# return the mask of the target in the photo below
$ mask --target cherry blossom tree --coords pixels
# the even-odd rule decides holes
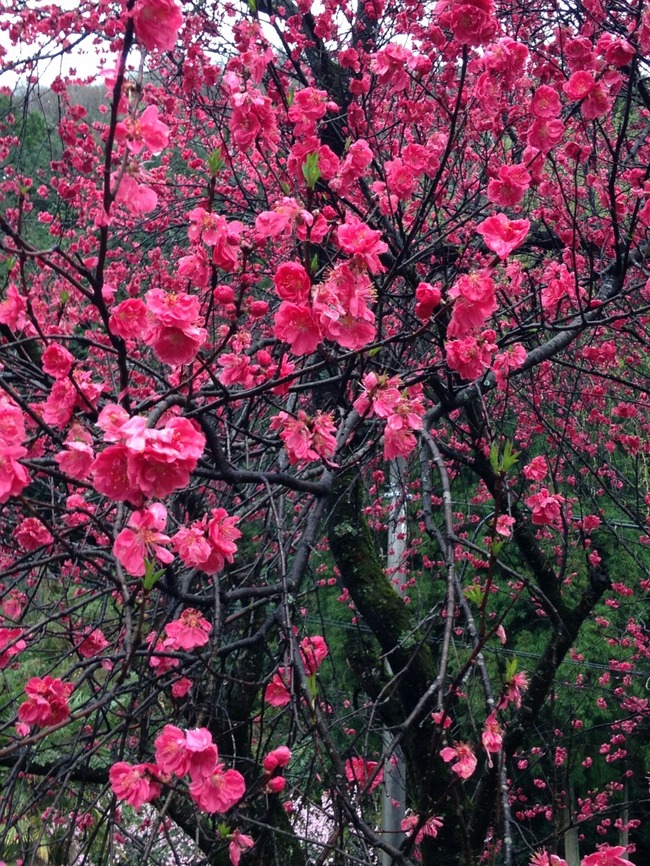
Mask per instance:
[[[623,866],[647,861],[649,641],[644,604],[650,585],[648,360],[650,181],[650,12],[642,1],[562,3],[554,0],[191,2],[152,0],[55,5],[7,0],[0,15],[4,76],[0,81],[0,521],[2,569],[0,611],[0,850],[7,863],[245,863],[284,866],[386,863]],[[407,811],[399,833],[382,833],[379,802],[386,772],[403,774]],[[106,59],[102,73],[60,72],[45,92],[38,78],[84,51]],[[89,113],[79,95],[100,93],[99,110]]]

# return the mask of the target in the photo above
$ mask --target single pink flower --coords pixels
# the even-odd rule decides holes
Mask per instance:
[[[285,667],[280,667],[266,687],[264,695],[265,702],[274,707],[281,707],[287,705],[291,700],[291,695],[289,689],[292,680]]]
[[[557,523],[561,516],[561,506],[565,498],[558,494],[551,494],[547,488],[542,487],[539,492],[529,497],[526,501],[527,506],[532,509],[532,522],[536,525],[548,525]]]
[[[626,846],[619,846],[601,845],[597,852],[588,855],[581,860],[581,866],[634,866],[630,860],[623,856],[627,851]]]
[[[171,543],[170,537],[160,531],[165,528],[167,520],[167,512],[165,506],[160,503],[153,503],[144,509],[133,512],[126,528],[119,533],[113,545],[113,553],[128,573],[135,576],[141,576],[145,574],[145,559],[153,556],[165,565],[172,562],[174,558],[173,554],[161,545]]]
[[[212,630],[212,626],[196,609],[186,608],[178,619],[167,624],[165,628],[167,636],[173,640],[177,648],[189,651],[205,645],[209,640],[209,636]]]
[[[225,813],[237,803],[243,796],[245,792],[245,782],[243,777],[237,770],[229,770],[223,771],[223,765],[218,765],[210,774],[193,780],[189,786],[190,794],[201,810],[210,813]]]
[[[232,834],[229,835],[229,856],[232,866],[239,866],[242,852],[251,848],[255,845],[254,841],[250,836],[243,834],[236,829]]]
[[[484,724],[482,735],[482,744],[488,754],[488,762],[491,767],[492,763],[489,753],[499,753],[503,745],[503,730],[497,719],[495,712],[492,712],[487,718]]]
[[[315,316],[313,310],[305,304],[299,304],[283,301],[275,314],[274,336],[278,339],[290,344],[292,354],[300,356],[313,353],[321,341],[322,337],[318,321]]]
[[[42,354],[42,363],[44,372],[56,379],[66,378],[72,367],[75,358],[65,347],[57,343],[50,343]]]
[[[5,669],[13,658],[21,652],[27,647],[26,641],[22,639],[23,629],[19,628],[12,628],[0,627],[0,670]]]
[[[174,0],[137,0],[134,7],[133,14],[136,36],[139,42],[148,50],[171,51],[174,47],[178,33],[183,21],[182,12]]]
[[[523,243],[530,228],[530,223],[528,219],[516,220],[511,220],[503,213],[499,213],[485,219],[478,225],[476,230],[482,237],[487,247],[501,258],[505,258]]]
[[[110,645],[108,641],[101,630],[97,628],[93,629],[88,628],[80,637],[80,642],[76,648],[78,653],[84,658],[91,658],[101,653],[104,649]]]
[[[53,537],[45,525],[37,517],[28,517],[21,521],[16,530],[14,536],[19,545],[25,550],[32,551],[52,543]]]
[[[457,743],[452,747],[447,747],[441,750],[440,755],[445,762],[455,761],[451,768],[461,779],[468,779],[475,771],[477,764],[477,758],[471,745],[467,743]]]
[[[151,764],[139,764],[133,765],[126,762],[116,762],[109,771],[109,780],[113,791],[119,800],[123,800],[137,810],[145,803],[150,802],[160,795],[161,789],[160,785],[152,779],[151,773],[153,768]]]
[[[285,262],[279,266],[273,278],[274,284],[278,297],[284,301],[288,301],[299,304],[303,304],[308,301],[311,284],[309,276],[303,266],[297,262]]]
[[[300,650],[302,661],[308,676],[314,675],[328,654],[328,648],[323,636],[311,636],[303,639],[300,644]]]
[[[505,709],[509,703],[514,703],[517,709],[521,708],[522,698],[522,691],[526,689],[528,685],[528,679],[526,673],[522,671],[513,674],[506,682],[503,693],[496,709],[500,710]]]
[[[130,116],[116,125],[115,134],[117,140],[126,143],[127,148],[134,154],[138,154],[144,146],[153,154],[159,153],[168,145],[169,137],[169,128],[159,120],[158,109],[155,105],[149,105],[138,118]]]
[[[545,849],[535,852],[530,861],[529,866],[568,866],[567,862],[563,859],[556,855],[548,853]]]
[[[534,117],[545,118],[557,118],[561,112],[561,102],[557,91],[553,88],[547,85],[541,85],[535,92],[531,101],[530,108],[530,112]]]

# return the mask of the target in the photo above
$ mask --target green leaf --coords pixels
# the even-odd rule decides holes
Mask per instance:
[[[211,152],[207,160],[208,168],[211,177],[214,178],[220,173],[224,166],[224,159],[220,149],[216,149]]]
[[[506,682],[510,682],[514,676],[517,672],[518,666],[518,661],[516,657],[507,660],[506,665],[506,677],[505,675]]]
[[[155,571],[153,562],[149,560],[145,560],[145,574],[143,578],[143,588],[148,592],[152,589],[164,573],[164,569]]]
[[[481,588],[477,584],[473,584],[466,587],[463,591],[465,596],[467,600],[473,603],[478,606],[480,606],[482,602],[484,594]]]
[[[308,187],[308,189],[313,190],[321,175],[319,167],[319,157],[318,152],[314,152],[307,155],[305,161],[302,166],[302,172]]]

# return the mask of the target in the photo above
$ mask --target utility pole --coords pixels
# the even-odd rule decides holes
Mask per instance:
[[[387,497],[389,501],[388,536],[387,549],[387,570],[396,587],[397,591],[401,593],[401,584],[405,582],[404,562],[407,544],[406,483],[406,464],[402,457],[389,462],[389,484]],[[405,816],[406,793],[403,756],[398,746],[384,768],[384,775],[382,805],[382,837],[394,847],[399,847],[404,838],[401,828],[401,822]],[[383,745],[385,750],[390,748],[394,737],[388,729],[383,730]],[[382,851],[381,858],[382,866],[392,866],[394,859],[387,853]],[[387,672],[392,675],[388,660],[385,661]]]

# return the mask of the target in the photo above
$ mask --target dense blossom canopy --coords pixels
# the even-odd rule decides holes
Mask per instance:
[[[9,862],[105,863],[123,861],[295,866],[325,862],[519,866],[639,866],[650,858],[647,808],[650,642],[642,605],[650,588],[649,445],[650,10],[644,0],[398,0],[270,0],[190,3],[179,0],[85,0],[63,5],[6,0],[0,13],[0,620],[0,853]]]

